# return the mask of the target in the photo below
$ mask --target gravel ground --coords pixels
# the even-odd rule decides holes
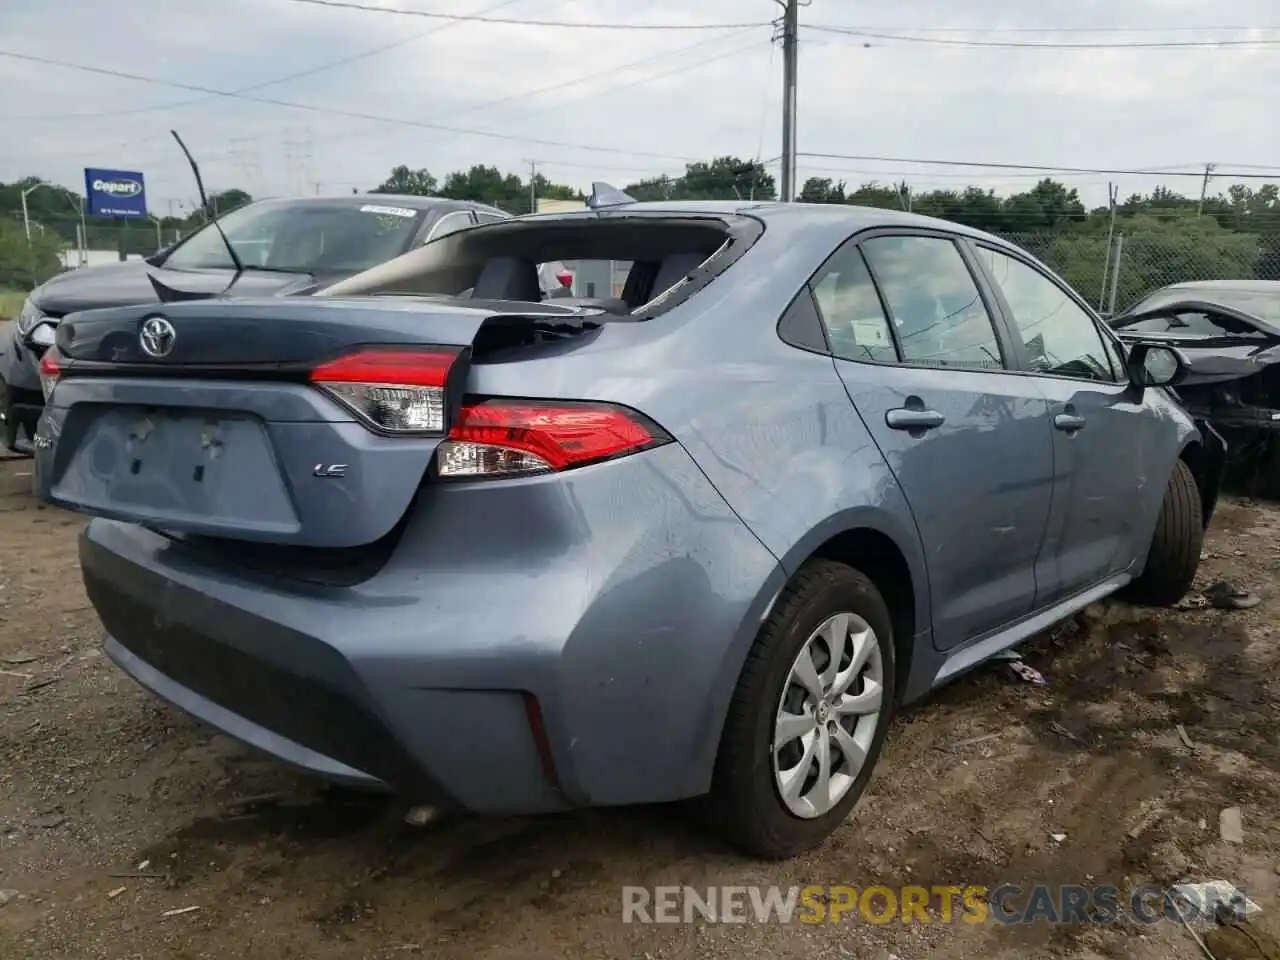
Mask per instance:
[[[598,811],[538,819],[446,821],[415,830],[389,802],[325,790],[185,718],[141,691],[101,655],[99,625],[81,589],[74,546],[83,519],[33,503],[29,460],[0,462],[0,795],[0,958],[133,960],[137,958],[430,958],[469,960],[560,958],[812,958],[1122,957],[1148,960],[1202,957],[1191,932],[1176,923],[1087,925],[909,924],[623,924],[622,885],[794,885],[1110,883],[1124,891],[1143,884],[1227,878],[1264,908],[1254,924],[1280,935],[1280,589],[1280,508],[1239,500],[1224,502],[1209,538],[1201,586],[1225,576],[1262,596],[1259,607],[1234,613],[1200,608],[1155,612],[1110,603],[1026,645],[1025,659],[1049,680],[1044,687],[1024,682],[1001,663],[987,666],[898,717],[872,787],[847,825],[812,855],[779,865],[751,862],[706,839],[677,808]],[[1219,812],[1231,806],[1242,811],[1243,844],[1219,839]]]

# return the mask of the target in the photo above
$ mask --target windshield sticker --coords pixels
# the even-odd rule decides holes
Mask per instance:
[[[375,205],[364,205],[359,208],[361,212],[405,218],[412,218],[416,216],[416,211],[407,208]]]

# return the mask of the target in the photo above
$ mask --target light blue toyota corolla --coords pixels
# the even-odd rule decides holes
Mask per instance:
[[[990,235],[921,216],[848,206],[626,202],[594,210],[521,218],[460,231],[305,299],[218,299],[85,312],[66,317],[40,371],[48,401],[36,435],[38,495],[94,517],[80,540],[84,585],[107,630],[107,654],[143,686],[229,735],[321,776],[442,808],[508,814],[701,798],[716,829],[761,858],[789,856],[817,844],[843,822],[868,782],[895,709],[1094,601],[1122,590],[1139,603],[1172,604],[1190,588],[1221,477],[1222,441],[1182,411],[1170,392],[1186,361],[1167,345],[1122,345],[1064,283],[1028,254]],[[614,281],[588,298],[542,299],[537,268],[555,260]]]

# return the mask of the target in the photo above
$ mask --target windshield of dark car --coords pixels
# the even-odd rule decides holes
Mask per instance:
[[[1280,326],[1280,292],[1227,288],[1223,289],[1201,290],[1174,287],[1156,291],[1126,312],[1131,315],[1139,315],[1182,300],[1201,300],[1216,303],[1256,317],[1271,325]],[[1193,329],[1178,326],[1176,322],[1169,328],[1167,318],[1154,318],[1130,324],[1120,317],[1114,324],[1117,329],[1150,332],[1163,332],[1181,329],[1185,332],[1218,335],[1225,333],[1239,334],[1252,332],[1253,328],[1240,325],[1230,318],[1219,316],[1205,318],[1203,314],[1194,314],[1204,319],[1197,321]],[[1189,321],[1193,314],[1183,314]]]
[[[219,223],[245,267],[290,272],[319,273],[355,273],[398,256],[407,249],[420,224],[421,211],[384,204],[288,204],[264,203],[246,205],[220,218]],[[164,266],[177,269],[230,269],[235,267],[218,231],[211,224],[192,235],[165,259]]]
[[[1212,315],[1201,312],[1180,312],[1175,314],[1153,316],[1133,323],[1122,323],[1119,328],[1127,332],[1162,333],[1184,334],[1190,336],[1230,336],[1261,337],[1266,336],[1254,328],[1233,318],[1219,314]]]

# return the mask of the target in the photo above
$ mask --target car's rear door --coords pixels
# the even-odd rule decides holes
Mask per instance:
[[[812,288],[829,335],[837,369],[854,404],[898,480],[913,513],[927,557],[935,644],[945,650],[990,632],[1031,612],[1037,593],[1035,566],[1049,517],[1052,470],[1052,445],[1047,403],[1033,381],[1006,370],[1007,337],[987,305],[966,253],[948,233],[894,231],[860,235],[839,248],[814,278]]]
[[[1037,606],[1045,606],[1101,582],[1127,568],[1142,549],[1143,512],[1136,505],[1155,489],[1161,495],[1168,476],[1167,441],[1161,442],[1159,430],[1172,428],[1144,406],[1140,395],[1130,389],[1120,346],[1069,288],[1030,260],[1008,249],[976,243],[972,246],[1018,339],[1030,375],[1049,402],[1054,450],[1054,493],[1050,529],[1037,574],[1040,588]]]

